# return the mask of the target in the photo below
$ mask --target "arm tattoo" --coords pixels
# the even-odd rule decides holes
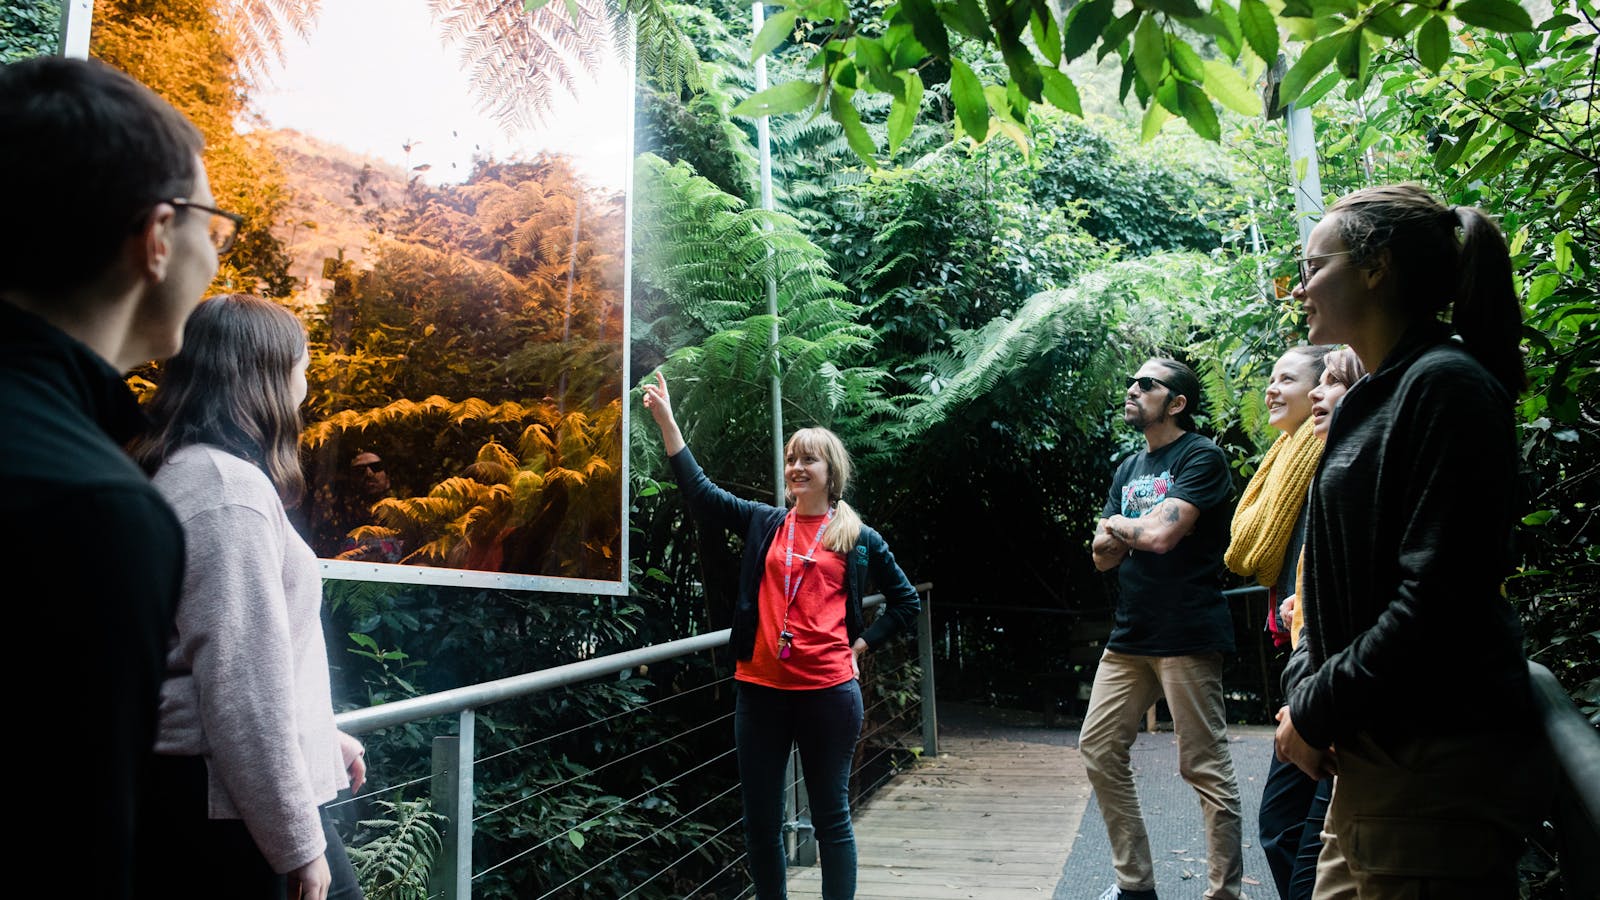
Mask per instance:
[[[1172,505],[1165,511],[1166,521],[1170,524],[1176,524],[1180,521],[1181,515],[1180,509],[1176,505]]]

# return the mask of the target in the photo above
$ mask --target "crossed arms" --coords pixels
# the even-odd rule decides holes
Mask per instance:
[[[1167,553],[1194,528],[1199,516],[1199,509],[1187,501],[1169,496],[1155,504],[1138,519],[1115,515],[1099,520],[1092,543],[1092,554],[1097,571],[1107,571],[1119,565],[1133,549],[1161,554]]]

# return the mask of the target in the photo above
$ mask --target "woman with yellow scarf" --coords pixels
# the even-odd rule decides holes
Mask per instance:
[[[1296,565],[1304,538],[1304,502],[1323,447],[1313,431],[1311,393],[1322,377],[1327,346],[1297,346],[1284,353],[1275,364],[1265,393],[1269,425],[1280,432],[1249,483],[1235,511],[1225,561],[1229,569],[1269,589],[1268,628],[1279,647],[1289,642],[1288,626],[1279,619],[1279,602],[1292,591]],[[1281,895],[1285,897],[1307,811],[1317,783],[1273,757],[1259,819],[1262,847]]]

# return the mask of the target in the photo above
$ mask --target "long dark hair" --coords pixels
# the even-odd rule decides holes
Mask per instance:
[[[1202,402],[1201,383],[1197,375],[1187,364],[1172,358],[1155,358],[1152,362],[1165,368],[1168,374],[1166,379],[1171,385],[1171,394],[1185,396],[1187,400],[1185,408],[1175,416],[1175,423],[1184,431],[1196,431],[1195,416],[1200,413]]]
[[[1510,255],[1503,234],[1485,211],[1474,207],[1447,207],[1418,184],[1401,184],[1365,188],[1346,195],[1327,209],[1356,265],[1371,265],[1386,248],[1389,252],[1388,266],[1397,279],[1398,294],[1410,319],[1431,319],[1450,308],[1451,323],[1469,351],[1514,398],[1527,387],[1520,347],[1521,307],[1513,287]]]
[[[185,325],[182,350],[165,364],[160,384],[147,408],[154,426],[129,449],[145,470],[153,472],[180,448],[199,443],[211,444],[257,464],[266,474],[287,506],[292,506],[304,495],[305,483],[297,446],[303,425],[299,407],[291,396],[290,379],[294,368],[307,351],[305,328],[292,313],[271,301],[242,294],[217,296],[200,304]]]

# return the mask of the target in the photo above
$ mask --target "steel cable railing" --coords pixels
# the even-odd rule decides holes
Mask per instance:
[[[684,736],[731,718],[734,715],[730,712],[687,729],[653,744],[589,769],[562,781],[549,785],[539,792],[513,801],[474,817],[473,821],[476,822],[505,811],[564,786],[590,777],[613,766],[664,746],[675,743]]]
[[[593,824],[675,782],[684,775],[691,774],[733,753],[732,748],[718,755],[696,765],[674,777],[658,783],[638,794],[613,806],[601,813],[576,824],[549,838],[481,871],[473,876],[474,880],[532,852],[545,847],[573,831],[581,830],[585,826]]]
[[[669,829],[681,824],[690,817],[726,796],[739,788],[739,784],[735,784],[672,821],[652,830],[649,834],[618,850],[607,858],[574,876],[566,882],[539,896],[536,900],[546,900],[584,877],[599,870],[619,857]],[[670,869],[673,864],[668,864],[633,889],[632,893]],[[724,755],[735,752],[730,748]]]

